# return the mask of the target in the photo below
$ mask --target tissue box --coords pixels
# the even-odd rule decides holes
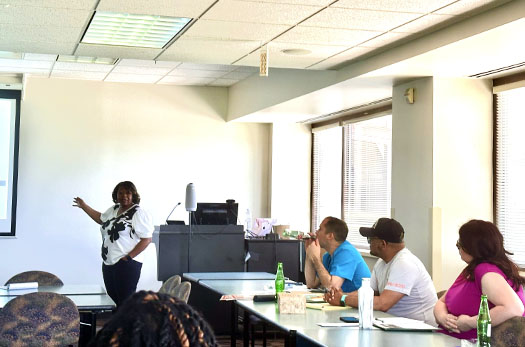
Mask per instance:
[[[306,298],[304,294],[298,293],[288,293],[282,292],[278,294],[278,308],[280,314],[305,314],[306,310]]]

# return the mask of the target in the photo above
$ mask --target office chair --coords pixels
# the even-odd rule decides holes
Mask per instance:
[[[497,326],[492,329],[491,346],[494,347],[516,347],[525,346],[525,317],[514,317]]]
[[[65,284],[55,275],[51,273],[43,271],[27,271],[18,274],[10,278],[5,284],[6,285],[12,283],[37,282],[39,286],[61,286]]]
[[[76,306],[72,300],[63,295],[54,293],[40,292],[37,292],[19,296],[7,303],[0,312],[0,346],[55,346],[74,345],[78,343],[80,327],[79,313]]]
[[[177,286],[181,283],[181,277],[178,275],[174,275],[169,278],[165,281],[161,287],[158,292],[161,293],[170,294],[171,291]]]

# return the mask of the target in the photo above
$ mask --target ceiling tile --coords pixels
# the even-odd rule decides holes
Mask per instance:
[[[235,71],[242,72],[251,72],[256,73],[254,72],[259,72],[259,68],[258,66],[256,67],[252,66],[248,66],[234,65]]]
[[[142,74],[138,75],[131,74],[127,74],[111,72],[105,79],[105,81],[110,82],[120,82],[143,83],[156,83],[160,79],[160,75],[150,75]]]
[[[383,31],[387,31],[398,26],[421,16],[420,14],[395,12],[384,12],[365,10],[360,10],[337,8],[328,8],[323,11],[306,20],[302,25],[307,26],[313,26],[331,28],[336,28],[360,30]]]
[[[391,32],[387,32],[385,33],[380,35],[361,44],[361,46],[368,47],[377,48],[390,44],[403,38],[407,37],[411,35],[410,33],[401,33]]]
[[[0,73],[6,72],[9,73],[30,73],[36,75],[46,75],[46,77],[49,73],[49,69],[42,69],[23,67],[6,67],[0,66]]]
[[[269,53],[269,67],[288,68],[305,68],[317,62],[340,52],[344,50],[344,47],[338,46],[324,46],[318,45],[296,44],[274,42],[268,45]],[[242,59],[237,63],[244,65],[259,66],[259,52],[257,51]],[[285,49],[306,49],[311,51],[311,53],[306,55],[288,55],[281,52]]]
[[[29,60],[48,61],[56,61],[57,57],[57,55],[49,54],[41,54],[25,53],[23,59],[25,60]]]
[[[194,77],[202,77],[215,78],[220,77],[224,75],[229,72],[223,71],[217,71],[219,70],[214,71],[204,70],[186,69],[176,68],[169,73],[169,76],[173,76]]]
[[[78,63],[72,62],[67,62],[57,61],[53,67],[53,71],[58,70],[68,71],[89,72],[103,72],[107,73],[113,69],[114,65],[100,64]]]
[[[206,85],[214,81],[216,79],[214,78],[194,77],[172,76],[167,76],[165,77],[157,83],[159,84],[163,84],[186,85]]]
[[[260,41],[226,41],[207,39],[188,38],[182,37],[169,47],[157,60],[173,60],[185,62],[221,64],[230,64],[260,46]]]
[[[337,7],[353,9],[366,9],[378,11],[407,12],[425,14],[440,8],[448,4],[457,1],[455,0],[378,0],[372,1],[368,0],[339,0],[330,7]]]
[[[46,26],[77,27],[83,27],[90,19],[93,12],[88,10],[83,10],[59,8],[39,7],[38,8],[27,6],[12,5],[8,7],[3,7],[0,13],[0,23],[37,26]]]
[[[298,5],[322,6],[323,7],[328,5],[334,1],[335,0],[257,0],[258,2],[273,3],[289,4]],[[239,0],[242,1],[254,1],[252,0]]]
[[[229,21],[236,22],[240,21],[244,22],[294,25],[298,23],[322,8],[321,6],[312,6],[285,4],[257,2],[253,2],[230,0],[221,0],[201,18],[206,19]]]
[[[437,14],[442,14],[459,15],[474,9],[494,3],[501,3],[501,0],[460,0],[462,1],[451,2],[451,4],[446,7],[435,12]]]
[[[310,27],[299,25],[277,38],[275,42],[305,43],[309,44],[330,45],[354,46],[373,37],[374,37],[381,33],[377,31],[353,30],[330,28]]]
[[[0,59],[0,66],[7,67],[31,68],[44,69],[50,69],[54,62],[50,61],[38,61],[18,59]]]
[[[37,25],[39,26],[24,24],[4,24],[0,23],[0,41],[14,41],[35,40],[35,41],[52,43],[59,42],[68,42],[76,44],[80,40],[82,33],[82,27],[68,27],[53,25]]]
[[[314,69],[318,70],[331,69],[337,67],[346,63],[361,56],[374,50],[376,48],[368,47],[362,47],[358,46],[349,49],[336,55],[326,59],[314,64],[314,65],[309,67],[309,69]]]
[[[186,37],[203,37],[228,40],[258,40],[263,41],[261,44],[272,39],[289,28],[288,25],[269,24],[255,23],[208,20],[201,19],[194,24],[185,34]]]
[[[144,67],[167,68],[174,68],[181,64],[180,62],[168,61],[143,60],[135,59],[122,59],[118,61],[118,66],[127,66]]]
[[[113,70],[113,72],[117,73],[138,74],[155,75],[164,76],[174,68],[168,67],[163,67],[165,68],[157,67],[149,67],[141,66],[143,67],[131,66],[121,66],[119,63]]]
[[[117,46],[86,44],[80,43],[74,55],[83,56],[113,58],[145,59],[154,59],[161,51],[160,49],[148,48]]]
[[[34,53],[51,54],[61,54],[70,55],[74,52],[76,45],[75,43],[65,43],[61,42],[55,43],[44,42],[34,41],[25,41],[7,42],[0,40],[0,50],[18,52]]]
[[[84,71],[57,70],[55,69],[51,72],[51,77],[58,78],[78,79],[89,80],[96,80],[103,81],[107,74],[106,72]]]
[[[399,26],[391,31],[395,32],[416,33],[422,31],[440,23],[442,23],[450,19],[456,17],[452,15],[443,15],[429,14],[415,20],[406,24]]]
[[[16,0],[16,7],[17,6],[43,7],[51,8],[74,9],[78,9],[93,10],[98,0]],[[0,5],[12,5],[15,1],[11,0],[0,0]]]
[[[226,79],[220,78],[216,80],[210,83],[209,82],[209,86],[216,86],[225,87],[230,86],[238,82],[238,80],[230,79]]]
[[[250,72],[246,72],[240,71],[235,70],[226,74],[223,76],[222,77],[226,79],[232,79],[241,80],[246,78],[254,74],[255,73],[254,71]]]
[[[123,12],[127,13],[160,15],[167,16],[180,17],[197,18],[216,1],[214,0],[179,0],[175,1],[171,0],[150,0],[146,1],[142,0],[101,0],[96,10],[104,11]]]
[[[236,69],[236,67],[231,65],[208,64],[199,64],[193,63],[185,62],[178,66],[178,68],[185,69],[203,70],[210,71],[230,71]]]

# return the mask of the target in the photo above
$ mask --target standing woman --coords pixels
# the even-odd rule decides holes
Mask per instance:
[[[134,184],[128,180],[117,184],[112,193],[112,199],[115,204],[103,213],[98,212],[88,205],[79,197],[74,198],[74,206],[79,207],[96,222],[101,225],[102,242],[102,255],[103,263],[102,268],[104,281],[108,294],[119,307],[124,300],[135,292],[142,268],[143,257],[142,253],[151,241],[153,230],[153,224],[150,215],[139,206],[140,197]]]
[[[518,267],[508,257],[509,252],[504,249],[503,237],[499,230],[493,223],[480,220],[471,220],[459,228],[459,239],[456,244],[461,258],[467,265],[447,292],[437,302],[434,309],[434,315],[440,327],[444,328],[443,333],[462,339],[476,338],[476,326],[481,294],[485,294],[488,298],[492,327],[496,326],[513,317],[525,315],[525,298],[523,288],[525,281],[520,275]]]

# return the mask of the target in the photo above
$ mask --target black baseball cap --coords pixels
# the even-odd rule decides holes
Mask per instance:
[[[379,218],[376,222],[372,227],[360,227],[359,231],[362,236],[369,237],[376,237],[385,241],[393,243],[402,243],[404,239],[404,230],[400,223],[394,219],[388,218]]]

